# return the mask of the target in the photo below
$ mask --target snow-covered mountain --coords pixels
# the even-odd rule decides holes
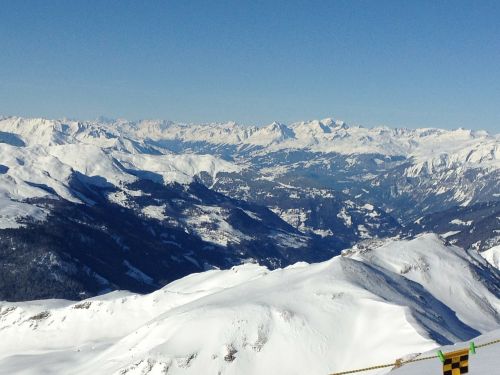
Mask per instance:
[[[271,268],[283,267],[298,261],[323,261],[362,240],[400,236],[412,236],[425,231],[437,232],[456,245],[481,251],[500,244],[500,167],[499,135],[467,130],[364,128],[329,119],[289,124],[274,123],[263,127],[242,126],[234,123],[197,125],[151,120],[134,122],[122,120],[73,121],[5,117],[0,119],[0,249],[4,270],[0,279],[0,298],[15,300],[55,297],[78,299],[116,289],[149,292],[187,274],[213,268],[229,268],[250,258]]]
[[[500,269],[500,245],[497,245],[481,253],[481,254],[492,266],[498,268],[496,269]]]
[[[500,244],[500,201],[494,201],[477,203],[466,206],[457,206],[438,212],[425,215],[408,224],[407,228],[416,232],[423,230],[435,232],[440,234],[450,242],[466,248],[471,248],[479,250],[489,249],[493,246]]]
[[[405,241],[384,240],[365,242],[326,262],[315,264],[298,263],[283,269],[270,270],[255,264],[246,264],[226,270],[213,270],[184,277],[149,295],[115,292],[78,302],[51,300],[0,304],[0,374],[201,374],[316,374],[320,375],[393,361],[397,358],[407,358],[443,345],[466,340],[497,329],[500,324],[500,273],[474,252],[447,245],[437,236],[429,234]],[[387,373],[388,368],[376,373]]]
[[[16,146],[33,145],[51,146],[73,144],[83,144],[135,154],[162,154],[179,151],[204,152],[223,156],[239,161],[239,165],[261,169],[266,176],[279,176],[298,167],[327,165],[329,157],[333,154],[348,156],[345,167],[352,168],[363,161],[357,159],[356,155],[369,155],[372,163],[379,169],[365,171],[365,179],[372,180],[376,177],[387,178],[382,171],[388,172],[396,167],[405,167],[400,170],[401,176],[409,179],[426,177],[436,179],[463,178],[468,171],[478,169],[484,174],[492,174],[497,177],[500,166],[500,134],[493,135],[483,131],[475,131],[463,129],[449,130],[425,128],[419,129],[391,129],[386,127],[366,128],[359,126],[349,126],[342,122],[329,119],[297,123],[288,125],[277,123],[262,127],[246,127],[234,123],[197,125],[175,123],[167,121],[149,121],[132,122],[121,120],[110,120],[106,122],[33,119],[9,117],[0,120],[0,142]],[[453,199],[462,204],[474,201],[480,191],[460,186],[462,190],[454,192]],[[294,161],[281,160],[277,157],[283,153],[294,155]],[[447,186],[440,186],[437,195],[442,195],[448,192]],[[265,155],[274,159],[268,161],[256,159]],[[306,156],[296,157],[297,150],[306,152]],[[234,170],[225,163],[219,170]],[[190,168],[197,163],[190,163],[189,171],[196,172]],[[375,183],[383,183],[376,178]],[[481,186],[479,190],[484,190],[486,186]],[[450,175],[451,170],[456,176]]]

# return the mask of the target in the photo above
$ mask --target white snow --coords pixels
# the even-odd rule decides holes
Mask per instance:
[[[477,278],[468,271],[469,265],[479,261],[460,248],[445,246],[437,236],[427,235],[411,241],[392,241],[375,249],[351,250],[326,262],[315,264],[301,263],[291,267],[271,271],[255,264],[245,264],[225,271],[213,270],[188,276],[148,295],[136,295],[125,292],[116,292],[79,302],[49,300],[17,303],[0,302],[0,373],[11,374],[170,374],[229,374],[324,375],[334,372],[389,362],[410,354],[425,352],[437,348],[432,331],[454,342],[463,341],[473,336],[473,332],[458,321],[456,315],[482,332],[498,329],[500,323],[493,318],[499,314],[500,302],[485,286],[488,281]],[[413,366],[431,366],[428,362],[406,366],[396,372],[415,371]],[[432,299],[432,295],[449,306],[452,310]],[[487,353],[478,349],[478,357]],[[478,366],[473,358],[471,368]],[[486,300],[490,309],[483,309]]]
[[[467,226],[470,226],[473,222],[472,220],[468,221],[464,221],[459,219],[454,219],[450,221],[451,224]]]
[[[305,223],[308,217],[311,212],[310,210],[305,211],[299,208],[281,209],[275,207],[271,208],[273,212],[277,214],[281,219],[289,224],[294,227],[302,231],[306,229]]]
[[[325,237],[333,236],[334,234],[332,230],[328,229],[313,229],[312,232],[324,238]]]
[[[365,261],[403,275],[407,278],[422,285],[438,299],[454,310],[463,322],[480,331],[485,332],[493,329],[500,324],[500,318],[492,311],[500,311],[500,300],[484,285],[473,285],[466,281],[477,277],[468,265],[477,261],[471,254],[456,246],[447,246],[434,234],[424,234],[414,240],[390,242],[378,248],[367,251],[358,252],[350,256],[354,259]]]
[[[370,204],[367,203],[365,204],[361,207],[369,211],[373,211],[374,210],[374,206]]]
[[[235,164],[210,155],[184,154],[186,155],[167,154],[153,155],[144,153],[131,146],[131,141],[123,138],[122,133],[126,132],[126,125],[123,129],[103,124],[39,119],[5,118],[0,120],[0,197],[1,203],[0,228],[20,227],[20,219],[30,217],[36,220],[43,220],[50,207],[41,208],[23,203],[26,199],[35,198],[63,199],[76,203],[94,203],[70,188],[70,181],[78,171],[83,176],[86,183],[97,186],[115,187],[119,190],[110,194],[110,200],[128,208],[127,194],[134,195],[125,185],[141,178],[147,178],[165,184],[174,183],[189,184],[193,178],[203,172],[208,173],[213,179],[221,172],[236,172],[242,169]]]
[[[231,226],[231,225],[227,220],[228,213],[226,209],[219,207],[200,205],[195,205],[196,211],[193,211],[192,213],[185,221],[193,232],[195,234],[205,241],[213,243],[225,247],[230,243],[237,244],[244,240],[249,240],[252,238]]]
[[[47,210],[30,204],[14,201],[0,197],[0,229],[13,228],[17,228],[23,226],[22,219],[26,219],[28,218],[35,221],[43,221],[46,217],[48,213]]]
[[[408,175],[415,175],[426,169],[429,173],[445,165],[462,164],[488,166],[498,169],[500,162],[499,136],[482,131],[473,131],[461,129],[449,130],[425,128],[417,129],[392,129],[385,127],[366,128],[358,126],[347,126],[344,122],[325,119],[296,123],[289,125],[275,123],[262,127],[245,127],[234,123],[193,125],[153,122],[144,122],[139,124],[139,130],[134,134],[147,135],[154,139],[180,139],[186,141],[199,141],[217,144],[226,144],[264,146],[269,150],[292,149],[306,149],[322,152],[336,152],[344,154],[362,153],[379,153],[385,155],[403,155],[415,158],[415,165],[408,171]]]
[[[338,214],[337,215],[338,218],[342,219],[345,223],[347,227],[351,227],[352,225],[352,220],[351,216],[347,214],[347,210],[343,207],[342,208]]]
[[[500,343],[483,347],[477,349],[475,354],[469,353],[469,375],[481,375],[494,374],[498,372],[500,353]],[[442,374],[442,364],[437,358],[428,360],[412,363],[403,366],[389,373],[391,375],[421,375],[425,374],[434,375]],[[450,345],[439,348],[443,353],[451,352],[462,349],[468,349],[470,341],[474,341],[476,346],[496,340],[500,338],[500,328],[489,333],[477,337],[471,340]],[[425,352],[416,358],[436,355],[437,349],[429,352]]]
[[[370,234],[367,228],[363,225],[358,225],[357,227],[358,233],[361,239],[366,239],[371,238]]]
[[[461,232],[462,231],[451,231],[447,232],[440,235],[444,238],[447,238]]]
[[[493,247],[483,252],[481,252],[481,254],[490,264],[498,269],[500,269],[500,245]]]
[[[161,221],[168,217],[165,214],[166,205],[162,205],[158,206],[151,205],[143,208],[142,211],[143,214],[148,217],[153,218],[160,221]]]
[[[473,265],[486,266],[486,260],[457,247],[447,246],[435,235],[424,235],[412,241],[387,242],[377,247],[348,250],[342,256],[320,264],[301,264],[281,270],[270,271],[257,265],[247,264],[225,271],[216,270],[188,276],[154,293],[142,296],[120,291],[77,303],[55,300],[0,304],[0,374],[201,374],[320,374],[383,363],[408,354],[429,350],[437,346],[432,331],[452,341],[460,341],[468,334],[455,318],[482,333],[499,327],[500,300],[474,271]],[[290,149],[357,154],[377,153],[388,156],[406,156],[414,162],[404,173],[409,177],[449,170],[467,171],[468,167],[494,171],[500,168],[500,136],[467,130],[363,128],[328,119],[303,122],[288,125],[276,123],[263,127],[245,127],[233,123],[196,125],[157,121],[131,122],[120,120],[105,123],[8,117],[0,119],[0,229],[20,227],[28,220],[44,220],[50,212],[50,200],[63,199],[76,203],[91,202],[71,189],[70,182],[78,171],[89,184],[115,187],[108,199],[129,208],[129,196],[142,194],[128,189],[125,185],[141,178],[148,178],[164,184],[176,183],[187,184],[204,171],[214,179],[222,172],[239,172],[246,166],[208,155],[174,154],[161,149],[146,150],[150,141],[188,141],[253,148],[255,154]],[[199,205],[187,223],[194,234],[221,247],[250,238],[231,226],[223,209]],[[477,361],[472,358],[471,373],[491,373],[497,348],[489,347],[478,352]],[[305,232],[308,212],[297,208],[277,212],[286,221]],[[394,374],[421,374],[440,371],[438,360],[432,363],[420,362],[396,370]],[[277,230],[274,240],[286,246],[298,248],[305,245],[304,238],[284,236]],[[157,220],[166,220],[166,206],[151,206],[142,209],[144,215]],[[126,260],[128,276],[151,283],[152,278]],[[495,267],[499,268],[499,246],[480,254]],[[282,165],[261,171],[270,180],[287,171],[289,166]],[[337,215],[349,227],[353,225],[349,212],[343,207]],[[454,198],[466,205],[470,198],[465,191],[457,191]],[[362,236],[369,238],[368,229],[360,224],[357,228]],[[373,216],[379,215],[371,204],[362,207]],[[473,222],[454,219],[451,224],[470,226]],[[310,229],[322,236],[333,235],[330,230]],[[44,203],[25,203],[32,198],[44,199]],[[346,160],[354,165],[358,162],[354,156]],[[245,211],[251,218],[260,219],[253,212]],[[382,166],[384,161],[376,157],[375,164]],[[452,309],[445,312],[438,301]],[[185,258],[196,262],[188,253]]]
[[[165,142],[200,142],[222,146],[233,145],[238,148],[250,148],[254,154],[264,154],[279,150],[298,149],[320,152],[335,152],[348,155],[355,154],[377,153],[388,156],[403,156],[413,161],[404,173],[411,177],[445,171],[438,179],[446,180],[446,173],[452,170],[463,174],[470,168],[481,168],[486,174],[500,169],[500,135],[493,135],[483,131],[430,129],[390,129],[386,127],[367,128],[348,125],[330,118],[289,124],[273,123],[265,127],[243,126],[234,123],[216,124],[182,124],[165,121],[148,120],[137,122],[122,120],[93,121],[53,120],[35,118],[5,117],[0,120],[0,196],[20,202],[29,198],[58,197],[74,202],[92,202],[68,189],[68,181],[75,171],[91,178],[88,182],[97,185],[111,184],[122,190],[126,184],[141,178],[149,178],[161,183],[190,183],[196,175],[205,172],[215,179],[220,172],[237,172],[246,168],[245,161],[230,162],[210,155],[175,154],[153,145]],[[286,171],[290,166],[280,165],[261,171],[267,178],[272,179]],[[470,192],[459,189],[453,192],[454,199],[464,206],[471,200]],[[126,197],[116,195],[109,198],[126,207]],[[12,215],[3,221],[5,226],[17,225],[17,219]],[[450,189],[444,186],[437,193],[445,193]],[[356,165],[356,156],[346,160]],[[344,216],[346,225],[350,225],[348,217]],[[371,210],[369,205],[365,205],[365,210]],[[460,226],[468,223],[455,222]],[[375,160],[380,165],[380,157]]]
[[[323,152],[336,152],[345,154],[362,153],[379,153],[385,155],[405,155],[415,158],[416,164],[409,173],[412,174],[424,169],[430,172],[444,164],[462,163],[470,165],[489,165],[498,169],[500,160],[499,135],[492,135],[486,132],[461,129],[449,130],[428,128],[412,129],[392,129],[385,127],[366,128],[359,126],[349,126],[342,122],[329,119],[307,121],[287,125],[276,122],[262,127],[239,125],[233,122],[208,124],[184,124],[165,121],[146,120],[135,123],[121,120],[103,122],[35,119],[28,119],[16,117],[0,118],[0,129],[7,134],[13,134],[28,144],[52,145],[74,143],[87,144],[140,154],[140,149],[131,140],[144,147],[144,140],[177,140],[218,144],[265,146],[269,150],[288,149],[306,149]],[[380,164],[380,158],[375,161]]]

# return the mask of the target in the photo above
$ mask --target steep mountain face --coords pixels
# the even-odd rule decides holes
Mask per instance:
[[[2,272],[0,276],[0,299],[19,300],[30,298],[49,298],[56,295],[72,299],[78,299],[116,289],[126,289],[141,292],[150,292],[171,281],[190,273],[213,268],[228,268],[245,260],[258,262],[273,268],[303,259],[329,257],[336,252],[327,250],[316,255],[311,251],[315,238],[304,236],[264,207],[235,200],[214,192],[195,182],[188,185],[175,184],[166,186],[144,179],[126,186],[130,192],[142,192],[136,195],[125,195],[124,191],[108,190],[90,185],[76,177],[71,182],[71,190],[92,201],[92,205],[49,199],[31,199],[30,203],[49,211],[43,221],[24,221],[22,227],[3,230],[0,239],[0,253],[2,257]]]
[[[383,210],[363,201],[331,188],[309,186],[305,183],[295,180],[292,185],[261,176],[251,171],[243,171],[239,173],[223,173],[214,181],[208,178],[204,180],[214,189],[226,195],[266,206],[286,222],[301,232],[307,234],[314,234],[320,236],[325,244],[330,246],[333,239],[341,241],[345,246],[367,238],[394,236],[401,232],[402,228],[396,219]]]
[[[310,188],[331,189],[375,206],[381,210],[389,213],[401,223],[406,224],[424,215],[455,207],[499,200],[500,162],[499,135],[491,135],[485,132],[460,129],[450,131],[438,129],[391,129],[383,127],[369,129],[355,126],[349,126],[342,122],[327,119],[320,121],[303,122],[290,125],[274,124],[262,128],[244,127],[235,124],[187,125],[159,122],[146,122],[135,124],[131,133],[145,137],[145,142],[152,147],[159,147],[178,152],[203,152],[217,155],[245,166],[259,177],[251,174],[243,182],[240,175],[238,185],[223,180],[219,183],[221,191],[228,192],[238,188],[240,196],[246,193],[240,188],[242,181],[253,193],[256,178],[270,180],[300,189]]]
[[[217,174],[219,169],[237,170],[236,166],[210,156],[133,154],[107,150],[92,145],[22,146],[0,144],[0,154],[4,171],[0,178],[1,207],[0,214],[0,251],[2,271],[0,278],[0,299],[46,298],[56,296],[75,299],[118,288],[149,292],[168,282],[190,273],[216,267],[230,267],[248,258],[275,267],[302,259],[329,258],[339,246],[315,254],[311,249],[320,236],[305,236],[264,207],[229,198],[207,188],[192,177],[202,170],[206,175]]]
[[[190,125],[161,121],[128,122],[123,120],[102,123],[13,118],[0,119],[4,142],[47,145],[72,144],[89,144],[107,149],[126,151],[133,154],[204,153],[221,157],[258,174],[265,178],[285,183],[296,181],[299,188],[308,182],[316,187],[330,188],[363,198],[380,207],[392,212],[401,222],[408,222],[414,216],[459,205],[500,199],[498,189],[500,158],[499,135],[491,135],[484,131],[427,129],[391,129],[383,127],[369,129],[357,126],[348,127],[345,123],[328,119],[287,125],[275,123],[262,128],[241,126],[234,123],[198,125]]]
[[[489,249],[496,245],[500,245],[500,201],[493,201],[473,204],[468,206],[461,206],[455,207],[418,218],[414,223],[407,226],[416,232],[423,230],[432,232],[439,233],[451,243],[456,244],[462,247],[476,249],[481,251]]]
[[[491,267],[485,267],[484,260],[474,251],[465,251],[461,248],[449,245],[435,234],[424,234],[411,241],[387,241],[378,247],[370,243],[356,245],[354,249],[344,251],[343,255],[347,257],[387,269],[421,285],[427,290],[431,290],[433,295],[452,309],[460,320],[473,327],[483,332],[488,331],[500,323],[500,317],[495,299],[483,298],[481,296],[491,294],[498,297],[500,292],[500,285],[496,278],[490,279],[490,273],[498,275]],[[486,290],[478,291],[475,286],[467,285],[469,279],[480,280]],[[440,278],[446,275],[446,282],[440,282]]]
[[[245,127],[234,123],[191,125],[162,121],[82,121],[8,118],[0,119],[0,298],[15,300],[54,297],[78,299],[115,289],[149,292],[187,274],[213,268],[227,268],[250,259],[271,268],[286,266],[300,260],[323,261],[362,240],[412,235],[434,230],[461,247],[485,250],[498,244],[500,163],[499,136],[479,131],[464,130],[363,128],[328,119],[287,125],[276,123],[263,127]]]
[[[39,374],[179,374],[316,374],[320,375],[393,361],[397,358],[409,357],[452,342],[469,340],[478,335],[496,329],[500,323],[500,273],[474,252],[445,244],[438,236],[427,234],[407,241],[369,240],[326,262],[314,264],[298,263],[283,269],[270,270],[265,267],[249,263],[226,270],[212,270],[184,277],[148,295],[137,295],[126,292],[115,292],[78,302],[54,300],[0,304],[0,373]]]

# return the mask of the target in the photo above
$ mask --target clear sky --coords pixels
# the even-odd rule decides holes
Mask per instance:
[[[500,1],[441,1],[435,0],[399,1],[304,1],[182,0],[176,1],[44,0],[2,0],[0,9],[0,115],[13,115],[91,119],[101,115],[131,119],[158,118],[189,122],[233,121],[259,125],[275,121],[290,122],[299,120],[332,117],[363,125],[457,127],[482,128],[500,134]]]

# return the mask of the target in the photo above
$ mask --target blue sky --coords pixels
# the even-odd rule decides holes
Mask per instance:
[[[306,119],[333,117],[368,126],[381,125],[414,127],[423,126],[454,128],[462,126],[500,133],[500,1],[355,1],[276,1],[216,1],[90,1],[42,1],[4,0],[1,5],[0,36],[0,114],[51,117],[95,118],[100,115],[133,119],[160,118],[191,122],[202,122],[234,120],[241,123],[264,124],[274,121],[290,122]]]

